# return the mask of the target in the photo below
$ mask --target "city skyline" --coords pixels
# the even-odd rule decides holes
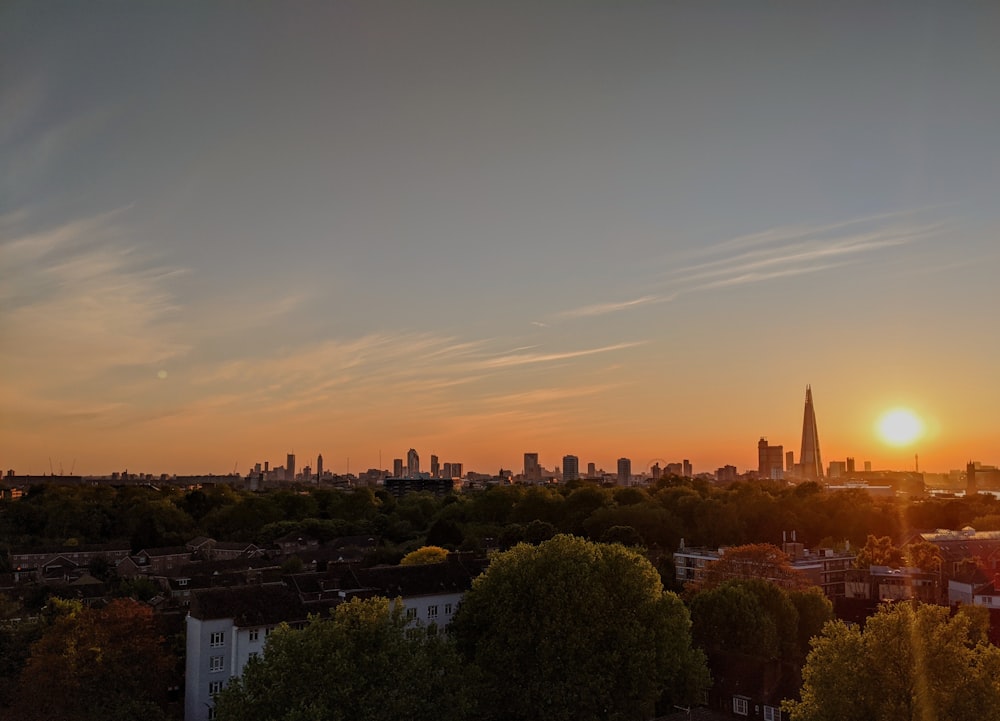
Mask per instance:
[[[815,388],[824,460],[867,459],[877,468],[947,470],[1000,462],[1000,385],[993,379],[1000,346],[993,317],[1000,304],[1000,137],[994,119],[1000,116],[1000,5],[932,1],[838,4],[806,1],[782,8],[743,3],[538,6],[534,3],[276,5],[9,3],[0,14],[0,465],[27,474],[64,468],[91,475],[120,470],[227,473],[294,452],[303,466],[323,453],[325,469],[340,473],[388,464],[411,447],[484,472],[512,466],[532,451],[550,468],[567,454],[613,471],[619,458],[691,460],[696,469],[757,468],[757,439],[799,451],[804,386]],[[886,434],[879,423],[896,408],[919,433]]]

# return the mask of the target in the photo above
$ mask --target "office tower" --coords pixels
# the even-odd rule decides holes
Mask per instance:
[[[976,476],[977,469],[975,463],[970,461],[967,465],[967,476],[966,497],[970,497],[978,494],[978,488]]]
[[[770,446],[765,438],[761,437],[758,444],[758,477],[764,479],[779,480],[783,478],[784,465],[784,455],[783,446]]]
[[[459,462],[453,462],[451,463],[453,478],[461,478],[463,475],[463,464]]]
[[[524,453],[524,464],[523,473],[526,480],[540,480],[541,476],[541,468],[538,461],[538,453]]]
[[[259,474],[261,471],[261,464],[259,463],[255,463],[254,469],[254,473]]]
[[[571,455],[567,455],[563,457],[563,466],[562,473],[564,482],[579,480],[579,462],[578,457]]]
[[[419,456],[415,449],[410,448],[407,453],[407,457],[406,461],[407,465],[407,475],[410,477],[415,477],[420,473],[419,462]]]
[[[596,464],[593,462],[589,462],[587,468],[587,478],[593,478],[597,476]]]
[[[617,463],[618,477],[618,484],[626,486],[628,485],[631,477],[631,460],[623,457],[618,459]]]
[[[447,462],[443,464],[442,474],[444,478],[452,478],[454,477],[453,473],[452,464],[453,463]]]
[[[321,481],[323,476],[323,457],[320,453],[317,458],[317,481]]]
[[[440,474],[440,468],[438,456],[432,454],[430,458],[430,473],[432,478],[437,478]]]
[[[848,457],[846,460],[846,469],[848,474],[852,474],[855,473],[855,459],[852,457]]]
[[[864,461],[864,469],[866,473],[870,473],[872,470],[872,466],[871,461]]]
[[[832,479],[844,477],[847,473],[847,464],[843,461],[831,461],[828,466],[827,473],[828,477]]]
[[[291,454],[287,454],[286,465],[286,480],[295,480],[296,461],[295,454],[289,453]]]
[[[650,477],[653,481],[661,478],[665,474],[658,463],[654,463],[650,469]]]
[[[399,458],[393,459],[393,477],[397,478],[401,478],[404,476],[403,463],[403,459]]]
[[[265,473],[269,472],[269,461],[265,461],[263,467],[263,469]],[[260,471],[259,467],[257,470]]]
[[[311,474],[312,470],[310,466],[307,465],[302,468],[302,480],[307,482],[311,480]]]
[[[803,478],[816,480],[823,478],[823,471],[815,412],[812,398],[811,387],[807,386],[806,390],[800,458],[800,474]]]
[[[693,468],[691,463],[688,459],[684,459],[682,463],[683,463],[683,477],[689,478],[693,477]]]

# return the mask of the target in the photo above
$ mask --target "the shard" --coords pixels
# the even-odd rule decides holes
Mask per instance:
[[[803,478],[816,480],[823,478],[823,469],[820,452],[820,447],[815,413],[811,391],[811,387],[807,385],[806,392],[800,458],[800,474]]]

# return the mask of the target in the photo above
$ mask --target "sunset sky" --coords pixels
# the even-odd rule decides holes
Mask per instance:
[[[849,456],[882,467],[946,471],[1000,457],[1000,2],[378,2],[6,2],[0,5],[0,466],[21,473],[69,472],[228,472],[296,452],[300,468],[320,454],[335,472],[389,466],[410,447],[481,472],[520,468],[526,450],[551,469],[569,452],[611,470],[622,455],[643,471],[651,459],[691,460],[697,473],[728,464],[752,469],[760,435],[798,454],[805,386],[813,389],[824,463]],[[912,446],[890,447],[874,430],[882,413],[901,405],[922,418],[925,435]]]

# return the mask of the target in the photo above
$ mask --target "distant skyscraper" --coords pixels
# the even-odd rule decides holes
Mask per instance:
[[[684,459],[682,463],[683,463],[683,477],[689,478],[693,477],[693,468],[691,463],[688,459]]]
[[[597,476],[596,463],[590,462],[587,467],[587,474],[588,478],[593,478]]]
[[[393,460],[393,477],[397,478],[401,478],[404,476],[404,472],[403,459],[398,458]]]
[[[978,488],[976,476],[977,469],[974,462],[970,461],[967,465],[967,476],[966,497],[978,495]]]
[[[294,453],[287,454],[285,473],[286,473],[286,480],[295,480],[296,464],[296,458]]]
[[[852,457],[848,457],[846,460],[846,469],[848,474],[852,474],[855,473],[855,459]]]
[[[628,485],[631,477],[631,459],[623,457],[618,459],[617,463],[618,477],[618,484],[626,486]]]
[[[577,456],[571,455],[567,455],[563,457],[563,481],[565,482],[579,480],[579,461]]]
[[[321,481],[323,476],[323,457],[320,453],[317,458],[317,481]]]
[[[451,462],[452,472],[452,478],[462,478],[464,470],[462,462]]]
[[[410,448],[407,453],[407,475],[410,477],[416,477],[420,471],[419,456],[415,449]]]
[[[785,467],[788,472],[791,473],[795,470],[794,457],[794,451],[787,451],[785,454]]]
[[[784,465],[784,457],[783,446],[771,446],[764,437],[761,437],[758,444],[758,477],[764,479],[779,480],[783,478]]]
[[[823,471],[815,412],[812,398],[811,387],[807,386],[806,390],[803,425],[800,455],[800,474],[805,478],[814,480],[823,478]]]
[[[430,458],[430,473],[432,478],[437,478],[440,474],[440,468],[438,456],[432,454]]]
[[[523,470],[524,476],[527,480],[540,480],[541,476],[541,468],[538,461],[538,453],[524,453],[524,466]]]

